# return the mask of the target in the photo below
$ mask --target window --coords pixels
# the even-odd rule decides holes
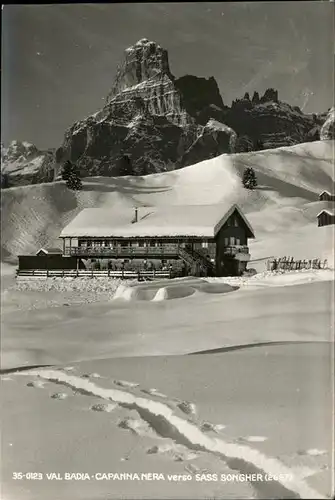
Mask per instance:
[[[237,227],[238,227],[239,223],[238,225],[238,219],[235,215],[234,220],[234,226]]]
[[[150,241],[150,247],[155,247],[156,245],[155,241],[151,240]]]
[[[235,237],[231,236],[233,237],[230,237],[230,246],[234,246],[235,244]]]
[[[208,248],[208,241],[203,241],[201,245],[203,249],[204,248]]]
[[[145,242],[143,240],[141,241],[140,239],[139,243],[139,247],[144,247],[145,246]]]
[[[241,243],[241,242],[240,238],[236,238],[236,245],[240,245]]]

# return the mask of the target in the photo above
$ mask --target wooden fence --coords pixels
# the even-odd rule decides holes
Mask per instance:
[[[88,277],[94,278],[98,277],[102,277],[126,279],[152,279],[171,278],[172,273],[169,271],[133,271],[121,270],[117,271],[113,270],[97,270],[94,269],[90,270],[17,270],[16,275],[19,277],[32,277],[37,278],[60,277],[65,278]]]
[[[304,259],[306,260],[296,260],[292,257],[285,257],[279,258],[274,258],[267,261],[267,271],[284,270],[290,270],[313,269],[325,269],[327,266],[327,258],[323,261],[317,258],[310,260]]]

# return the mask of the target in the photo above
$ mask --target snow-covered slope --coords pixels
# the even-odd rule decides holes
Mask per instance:
[[[7,148],[1,143],[1,187],[18,186],[37,183],[41,181],[52,181],[54,178],[54,155],[53,150],[48,150],[44,151],[38,150],[36,146],[28,142],[12,141]]]
[[[264,151],[220,156],[176,171],[139,177],[86,178],[82,192],[69,191],[62,182],[16,187],[5,190],[2,194],[2,238],[3,260],[20,254],[35,251],[39,246],[59,244],[57,239],[63,227],[85,207],[105,207],[117,212],[131,206],[158,206],[166,204],[211,204],[223,201],[240,204],[255,230],[256,240],[251,244],[252,258],[266,257],[268,253],[290,254],[300,258],[308,258],[307,252],[317,257],[324,248],[321,232],[326,235],[325,241],[331,241],[332,227],[317,228],[316,216],[324,204],[318,201],[318,194],[325,189],[333,190],[334,160],[334,141],[320,141]],[[255,191],[248,191],[241,185],[241,175],[246,165],[255,168],[259,186]],[[294,247],[297,237],[302,242],[297,252]],[[309,244],[308,248],[304,243],[305,233]],[[277,245],[271,245],[271,241],[278,241]]]

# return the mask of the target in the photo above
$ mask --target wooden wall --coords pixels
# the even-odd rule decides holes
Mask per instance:
[[[335,224],[335,216],[333,215],[328,214],[327,212],[323,212],[323,213],[319,215],[318,220],[318,226],[324,226],[328,225]]]

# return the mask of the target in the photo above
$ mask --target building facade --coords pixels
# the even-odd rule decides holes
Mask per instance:
[[[252,228],[239,207],[236,205],[228,206],[219,203],[218,205],[189,206],[171,206],[162,208],[146,207],[116,214],[112,210],[100,209],[84,209],[62,232],[60,237],[63,241],[63,255],[89,261],[97,261],[113,269],[173,269],[175,275],[219,276],[239,275],[244,272],[250,257],[247,239],[255,237]]]
[[[321,201],[329,201],[334,202],[335,200],[335,194],[330,193],[330,192],[325,190],[321,194],[320,192],[319,199]]]
[[[335,210],[334,208],[332,209],[326,209],[321,211],[317,216],[318,222],[318,226],[320,227],[335,224]]]

